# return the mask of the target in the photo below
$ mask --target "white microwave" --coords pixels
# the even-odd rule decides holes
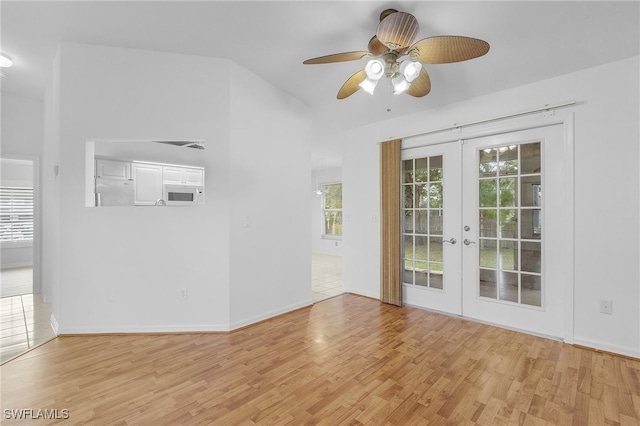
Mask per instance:
[[[180,185],[169,185],[165,184],[163,198],[168,206],[175,206],[196,205],[204,203],[204,191],[202,186]]]

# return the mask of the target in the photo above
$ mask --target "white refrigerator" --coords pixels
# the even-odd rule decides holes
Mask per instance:
[[[95,178],[95,194],[96,206],[134,206],[134,182],[132,179],[128,180],[103,178]]]

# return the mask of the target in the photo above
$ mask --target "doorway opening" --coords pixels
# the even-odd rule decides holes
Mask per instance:
[[[38,206],[38,159],[4,156],[0,158],[2,169],[0,180],[0,244],[2,252],[0,270],[0,320],[2,338],[0,340],[0,363],[3,363],[56,336],[51,324],[51,303],[45,303],[36,278],[38,265],[35,247],[39,247]]]
[[[342,271],[342,257],[340,256],[321,254],[312,254],[312,294],[314,303],[343,294]]]

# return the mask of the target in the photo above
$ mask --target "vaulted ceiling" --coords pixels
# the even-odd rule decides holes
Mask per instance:
[[[329,131],[358,126],[537,81],[636,55],[640,52],[640,3],[636,1],[538,1],[534,2],[512,1],[391,1],[387,2],[369,1],[92,1],[1,1],[1,50],[14,58],[15,64],[2,79],[2,91],[40,98],[50,75],[56,48],[60,41],[72,41],[231,59],[311,107],[318,124]],[[340,52],[366,50],[369,39],[374,35],[380,13],[388,7],[413,14],[421,25],[417,39],[437,35],[463,35],[487,40],[491,46],[489,53],[481,58],[459,63],[427,66],[432,85],[431,93],[423,98],[392,94],[388,87],[379,88],[373,96],[361,91],[344,100],[336,100],[336,93],[347,78],[364,67],[366,60],[317,65],[302,65],[305,59]]]

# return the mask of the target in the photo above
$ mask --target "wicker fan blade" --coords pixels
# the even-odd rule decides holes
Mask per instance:
[[[390,14],[380,21],[376,31],[376,35],[379,40],[388,47],[393,50],[399,49],[408,46],[412,43],[418,32],[419,26],[417,20],[413,15],[403,12],[396,12]]]
[[[320,57],[309,59],[304,61],[303,64],[319,64],[330,63],[343,62],[357,60],[361,59],[367,56],[371,56],[370,52],[364,51],[356,51],[352,52],[346,52],[328,55]]]
[[[364,70],[360,70],[351,76],[343,85],[340,89],[337,95],[337,99],[344,99],[350,96],[359,90],[360,88],[359,84],[367,78],[366,72]]]
[[[409,48],[408,54],[417,61],[428,64],[439,64],[450,63],[468,60],[482,56],[488,52],[490,47],[488,43],[482,40],[461,36],[437,36],[423,39],[418,41]]]
[[[368,47],[369,52],[374,56],[378,56],[383,54],[389,51],[389,48],[386,46],[374,35],[369,42]]]
[[[423,67],[421,70],[420,74],[411,84],[409,88],[405,93],[411,96],[417,97],[421,97],[425,96],[430,92],[431,88],[431,84],[429,75]]]

